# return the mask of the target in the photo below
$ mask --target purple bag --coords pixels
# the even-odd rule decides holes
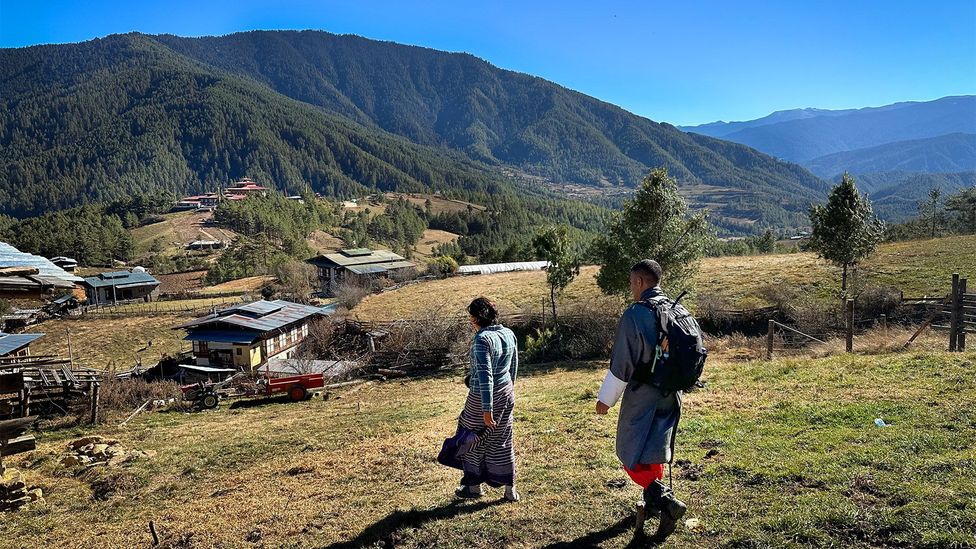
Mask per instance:
[[[437,459],[440,464],[457,469],[463,469],[462,457],[474,447],[480,435],[458,424],[457,431],[454,436],[445,439]]]

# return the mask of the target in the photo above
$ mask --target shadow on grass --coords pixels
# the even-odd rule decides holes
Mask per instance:
[[[628,516],[602,530],[589,533],[579,538],[569,541],[557,542],[544,546],[544,549],[578,549],[599,548],[601,544],[626,533],[630,533],[634,526],[634,517]],[[634,549],[642,547],[651,547],[655,545],[654,541],[646,536],[632,538],[624,547],[630,549]]]
[[[286,395],[281,396],[267,397],[254,397],[237,399],[230,403],[227,409],[240,409],[245,408],[258,407],[270,404],[280,404],[291,403],[290,398]]]
[[[463,514],[472,513],[503,503],[504,499],[497,500],[468,503],[454,501],[442,506],[429,509],[412,509],[408,511],[397,510],[366,528],[354,539],[329,545],[324,549],[354,549],[372,546],[382,541],[382,547],[395,546],[397,533],[402,530],[419,528],[429,522],[452,518]]]

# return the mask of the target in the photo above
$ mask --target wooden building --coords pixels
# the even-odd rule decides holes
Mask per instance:
[[[415,269],[416,265],[393,252],[385,250],[373,250],[366,248],[357,248],[353,249],[343,249],[336,253],[320,255],[307,261],[318,269],[321,292],[331,295],[342,282],[349,281],[354,283],[365,284],[370,278],[387,277],[395,272]]]
[[[80,285],[83,279],[66,271],[46,258],[24,252],[4,242],[0,242],[0,299],[13,300],[37,300],[44,301],[55,298],[70,292],[80,299],[84,299],[84,290]]]
[[[335,307],[317,307],[280,300],[270,301],[260,300],[244,305],[231,307],[181,325],[173,329],[186,329],[188,334],[184,339],[192,342],[194,362],[199,366],[224,368],[231,367],[241,370],[252,370],[265,363],[270,357],[292,358],[299,344],[308,336],[309,324],[313,319],[331,314]]]
[[[82,279],[89,305],[112,305],[119,302],[140,301],[152,301],[158,297],[160,282],[139,267],[130,271],[120,271],[101,273],[95,276]]]

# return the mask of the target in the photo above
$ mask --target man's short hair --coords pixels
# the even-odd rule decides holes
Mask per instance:
[[[644,259],[633,266],[631,270],[632,273],[636,273],[643,278],[652,278],[656,284],[660,284],[663,279],[663,271],[659,263],[650,259]]]

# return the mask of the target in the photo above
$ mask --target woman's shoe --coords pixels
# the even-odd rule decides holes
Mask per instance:
[[[455,489],[455,493],[456,497],[464,499],[477,499],[484,496],[484,492],[480,484],[473,486],[460,486]]]
[[[512,486],[505,486],[505,499],[511,502],[516,502],[520,501],[520,495],[516,489]]]

